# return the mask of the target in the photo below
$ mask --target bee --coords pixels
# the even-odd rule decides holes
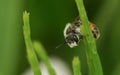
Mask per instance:
[[[79,16],[71,23],[67,23],[63,33],[64,33],[64,36],[65,40],[64,44],[66,44],[71,48],[76,47],[80,41],[81,40],[82,40],[84,35],[82,33],[80,27],[81,29],[82,23]],[[96,24],[94,24],[90,22],[89,21],[89,25],[91,29],[93,35],[95,39],[98,39],[100,37],[99,30],[95,25]],[[58,47],[61,46],[60,44]]]
[[[81,32],[80,27],[82,24],[82,23],[79,17],[78,17],[75,19],[76,20],[71,23],[67,23],[65,28],[64,31],[65,43],[72,48],[78,45],[79,41],[83,38],[83,34]]]

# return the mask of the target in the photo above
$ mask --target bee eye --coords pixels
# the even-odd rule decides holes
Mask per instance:
[[[78,38],[75,34],[73,37],[75,42],[78,43]]]

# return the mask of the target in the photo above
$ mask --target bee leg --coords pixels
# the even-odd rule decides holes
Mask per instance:
[[[83,39],[84,35],[83,35],[79,33],[79,38],[80,40]]]
[[[85,34],[87,35],[79,35],[79,38],[82,39],[89,36],[89,34]]]

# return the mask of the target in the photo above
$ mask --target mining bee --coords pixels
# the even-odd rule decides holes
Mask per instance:
[[[78,45],[79,41],[82,40],[84,35],[82,33],[80,27],[81,29],[82,23],[80,19],[80,17],[78,17],[71,23],[67,23],[64,30],[64,34],[65,40],[64,44],[68,44],[67,45],[72,48]],[[98,39],[100,36],[98,28],[95,26],[96,25],[90,22],[89,23],[90,27],[92,32],[95,39]],[[57,47],[57,48],[61,46],[62,45],[64,45],[62,44]]]

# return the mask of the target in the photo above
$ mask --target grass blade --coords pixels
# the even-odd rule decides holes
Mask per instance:
[[[26,10],[23,14],[23,23],[24,21],[23,31],[25,42],[27,50],[27,54],[28,60],[31,66],[34,73],[34,75],[41,75],[40,68],[39,70],[39,65],[36,54],[35,54],[34,50],[30,36],[30,30],[29,17],[29,13],[26,12]]]
[[[37,54],[38,54],[39,57],[44,63],[45,64],[50,75],[56,75],[54,70],[50,63],[49,59],[46,53],[44,48],[43,48],[42,44],[38,43],[40,42],[35,41],[33,44]]]
[[[90,29],[88,20],[87,15],[85,11],[84,4],[83,5],[83,0],[75,0],[78,8],[80,17],[82,21],[83,26],[82,31],[84,35],[88,35],[88,36],[84,38],[84,40],[86,51],[87,61],[89,69],[90,75],[103,75],[102,67],[101,64],[97,51],[95,40]]]
[[[80,68],[80,61],[78,57],[74,57],[73,61],[72,62],[73,69],[74,75],[81,75]]]

